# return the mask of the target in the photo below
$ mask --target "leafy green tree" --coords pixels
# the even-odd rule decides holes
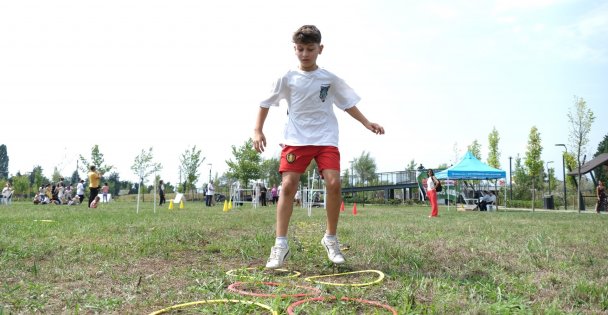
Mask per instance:
[[[499,140],[500,142],[500,137],[498,132],[495,126],[492,131],[488,136],[489,150],[488,155],[487,164],[495,168],[500,169],[501,165],[500,164],[500,152],[498,148]]]
[[[528,188],[530,185],[530,179],[522,162],[522,158],[518,154],[515,158],[514,173],[513,177],[514,179],[514,199],[519,200],[526,200],[531,199],[531,193]]]
[[[353,166],[354,172],[363,183],[373,183],[377,180],[376,175],[376,165],[375,160],[371,157],[369,152],[362,151],[360,157],[356,158]]]
[[[267,185],[272,186],[274,184],[279,185],[281,182],[281,176],[279,172],[280,160],[277,158],[271,158],[262,161],[261,168],[261,173],[262,173],[261,177],[267,180]]]
[[[535,208],[536,187],[539,182],[540,176],[543,170],[543,166],[544,162],[540,158],[542,153],[542,149],[541,140],[540,134],[536,126],[533,126],[530,131],[526,154],[525,155],[525,164],[527,172],[531,179],[532,185],[532,209],[534,212]]]
[[[90,166],[94,165],[100,173],[105,174],[109,172],[113,169],[113,166],[111,165],[104,164],[104,156],[100,151],[98,145],[94,145],[91,150],[91,159],[90,161],[81,155],[78,156],[81,162],[80,169],[84,174],[88,174]]]
[[[415,159],[414,159],[410,160],[410,161],[406,167],[406,170],[415,170],[416,168],[416,164]]]
[[[185,176],[182,188],[184,193],[189,191],[192,193],[196,189],[195,185],[200,175],[199,170],[200,166],[206,158],[201,156],[201,150],[196,148],[196,144],[190,149],[186,149],[182,155],[180,159],[180,173]]]
[[[18,195],[29,197],[29,190],[30,186],[29,183],[29,179],[27,176],[17,175],[19,176],[14,176],[12,179],[12,185],[14,189],[14,193]]]
[[[599,144],[596,152],[593,157],[595,158],[601,154],[606,153],[608,153],[608,133]],[[598,181],[600,180],[605,183],[608,178],[608,174],[604,168],[605,167],[599,167],[594,170],[595,177]]]
[[[77,184],[79,182],[80,178],[78,171],[79,170],[75,170],[72,174],[70,178],[70,183],[73,184]]]
[[[2,144],[1,146],[0,144],[0,179],[8,179],[9,175],[9,167],[8,169],[9,163],[9,157],[7,153],[7,149],[6,145]]]
[[[240,182],[242,186],[248,185],[249,181],[252,180],[259,179],[262,175],[261,155],[253,148],[253,140],[249,138],[242,146],[238,148],[234,145],[232,145],[232,153],[234,157],[234,160],[231,159],[226,161],[228,168],[227,174],[229,178],[234,179]]]
[[[113,196],[119,196],[119,194],[121,187],[120,177],[118,173],[116,172],[111,172],[108,177],[108,181],[110,186],[110,191]]]
[[[469,152],[478,159],[481,160],[481,144],[477,141],[479,140],[475,139],[472,144],[470,144],[467,148]]]
[[[587,106],[586,101],[582,98],[575,96],[574,99],[574,104],[568,114],[568,118],[570,125],[570,134],[569,138],[572,148],[574,148],[575,156],[577,161],[578,175],[577,196],[581,195],[580,191],[581,187],[581,178],[580,169],[583,163],[582,158],[586,151],[586,146],[589,141],[589,134],[591,130],[591,127],[595,119],[594,113]],[[578,204],[579,214],[582,209],[581,198],[578,198]]]
[[[32,171],[30,175],[30,183],[33,184],[36,189],[40,188],[43,185],[50,182],[48,179],[43,176],[43,170],[41,166],[35,166]]]
[[[139,187],[145,184],[146,180],[150,175],[155,173],[162,169],[162,164],[153,162],[153,150],[151,146],[148,150],[142,149],[141,153],[136,157],[132,166],[131,165],[131,169],[138,178]],[[138,192],[139,195],[139,189]]]
[[[63,179],[63,176],[62,176],[57,168],[58,167],[54,167],[54,169],[51,180],[52,180],[53,183],[55,183],[59,182],[62,177]]]

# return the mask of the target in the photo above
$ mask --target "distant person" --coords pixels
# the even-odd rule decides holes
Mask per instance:
[[[261,182],[260,193],[260,200],[261,206],[267,206],[267,202],[266,198],[267,190],[266,186],[262,183]]]
[[[100,199],[99,195],[97,195],[90,204],[89,207],[90,208],[97,208],[99,204],[100,200]]]
[[[89,188],[90,192],[89,197],[89,205],[92,205],[91,204],[97,195],[98,195],[100,187],[100,180],[103,174],[99,173],[97,170],[95,165],[91,165],[90,170],[88,174],[89,182]]]
[[[10,205],[12,202],[12,198],[13,190],[9,182],[8,181],[5,185],[5,186],[2,191],[3,202],[8,205]]]
[[[260,103],[254,129],[253,144],[256,151],[263,152],[267,144],[263,129],[270,107],[275,107],[286,101],[289,118],[285,127],[279,170],[282,177],[282,189],[279,195],[276,217],[276,238],[266,265],[270,269],[280,268],[289,254],[287,232],[294,205],[294,198],[302,175],[311,161],[315,160],[324,179],[327,190],[327,224],[325,234],[321,241],[330,261],[336,264],[343,264],[346,260],[340,250],[337,235],[337,229],[340,212],[341,193],[340,172],[340,153],[338,148],[339,130],[337,118],[334,112],[334,106],[347,113],[369,130],[377,134],[384,134],[384,128],[378,124],[369,121],[356,106],[360,98],[351,87],[346,84],[344,80],[331,72],[318,66],[316,62],[324,47],[321,43],[321,33],[315,25],[304,25],[293,34],[294,52],[299,61],[299,68],[285,72],[277,80],[268,97]]]
[[[213,204],[213,196],[215,192],[213,184],[210,181],[207,186],[207,193],[205,197],[206,202],[206,206],[211,207]]]
[[[438,215],[438,209],[437,196],[436,187],[440,181],[436,178],[432,169],[427,169],[427,175],[428,177],[426,182],[427,186],[427,191],[426,189],[427,196],[429,200],[431,208],[431,213],[428,218],[437,217]]]
[[[295,206],[301,206],[301,191],[299,189],[296,191],[295,198]]]
[[[606,189],[604,185],[603,181],[600,180],[596,189],[597,202],[596,207],[596,213],[600,213],[601,210],[606,211],[607,200],[606,199]]]
[[[109,189],[110,189],[108,184],[109,183],[105,182],[101,189],[102,191],[102,201],[106,203],[108,202],[108,197]]]
[[[159,206],[164,204],[166,202],[165,197],[165,189],[164,182],[165,181],[161,180],[159,182],[159,189],[158,187],[160,200],[159,202]]]
[[[277,184],[273,184],[273,187],[271,189],[271,194],[273,205],[277,203],[278,199],[278,191],[276,185]]]
[[[79,203],[81,203],[83,202],[85,193],[84,180],[81,179],[77,185],[76,190],[76,194],[79,199]]]

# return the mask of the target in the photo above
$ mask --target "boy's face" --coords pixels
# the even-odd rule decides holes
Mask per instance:
[[[310,44],[295,44],[294,49],[296,55],[300,62],[300,69],[304,71],[312,71],[317,69],[316,61],[318,56],[323,51],[323,45],[316,43]]]

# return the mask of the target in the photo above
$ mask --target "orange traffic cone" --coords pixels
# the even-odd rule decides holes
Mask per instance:
[[[340,211],[343,212],[344,212],[345,206],[344,207],[344,202],[343,200],[340,207]]]
[[[353,215],[357,215],[356,201],[353,206]]]

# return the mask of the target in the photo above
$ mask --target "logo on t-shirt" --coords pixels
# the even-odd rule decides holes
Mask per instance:
[[[322,84],[320,90],[320,95],[319,95],[322,102],[326,102],[325,101],[327,97],[329,88],[330,88],[330,84]]]

